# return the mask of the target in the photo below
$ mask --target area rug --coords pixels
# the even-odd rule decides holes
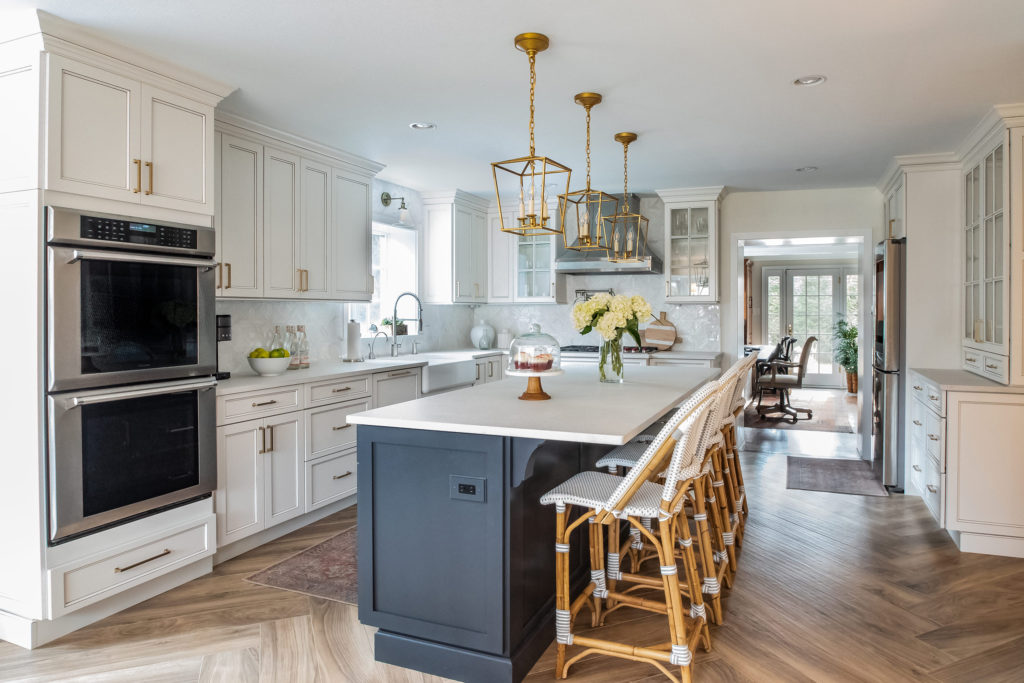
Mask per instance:
[[[813,415],[810,419],[806,414],[800,414],[795,425],[791,421],[791,417],[787,416],[785,420],[780,419],[777,412],[774,417],[760,417],[756,409],[756,399],[749,402],[745,408],[743,426],[762,429],[791,429],[807,431],[819,431],[839,433],[854,433],[853,426],[856,420],[857,398],[839,390],[826,390],[805,389],[794,391],[791,400],[793,406],[812,409]],[[776,398],[767,395],[764,399],[764,405],[775,404]]]
[[[888,496],[887,490],[874,476],[870,462],[858,459],[828,458],[814,458],[795,456],[787,456],[787,489],[807,490],[846,494],[872,496]]]
[[[358,597],[357,570],[357,532],[355,525],[335,536],[248,577],[246,581],[270,587],[288,590],[349,604],[356,605]]]

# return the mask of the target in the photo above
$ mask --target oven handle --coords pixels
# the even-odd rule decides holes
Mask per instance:
[[[144,255],[93,250],[75,249],[71,251],[71,258],[66,262],[69,264],[84,260],[113,261],[167,265],[188,266],[209,270],[217,267],[217,262],[213,259],[199,259],[183,257]]]
[[[132,398],[174,393],[199,389],[211,388],[216,385],[217,380],[212,378],[197,382],[193,382],[130,390],[116,391],[110,393],[71,397],[68,401],[68,405],[72,408],[86,405],[102,403]]]

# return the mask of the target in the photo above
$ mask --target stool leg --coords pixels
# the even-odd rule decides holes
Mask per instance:
[[[571,626],[569,582],[569,559],[568,546],[569,540],[566,533],[568,506],[560,503],[556,505],[556,638],[557,645],[556,671],[556,678],[567,678],[567,673],[565,665],[566,657],[566,648],[571,642]]]
[[[723,467],[722,472],[725,485],[725,494],[731,526],[737,545],[741,544],[742,524],[737,490],[732,466],[734,459],[732,452],[729,448],[728,440],[725,436],[727,430],[723,430],[723,445],[720,456]]]
[[[602,600],[607,597],[607,588],[604,564],[604,554],[603,525],[595,523],[595,518],[591,517],[589,525],[590,539],[591,577],[595,587],[591,597],[592,627],[596,627],[600,624],[602,609]]]
[[[714,473],[705,474],[707,494],[710,532],[714,550],[713,554],[716,562],[716,570],[713,576],[717,578],[721,575],[721,584],[717,581],[707,583],[705,592],[711,595],[719,594],[722,588],[732,588],[732,579],[728,562],[728,555],[723,535],[724,528],[718,501],[718,493],[724,484],[714,480]],[[724,565],[724,570],[719,568],[719,564]]]
[[[720,525],[723,542],[728,556],[729,566],[728,574],[731,582],[735,575],[737,565],[734,544],[734,537],[727,500],[728,496],[728,485],[725,481],[723,461],[721,449],[716,446],[712,452],[715,480],[713,485],[716,493],[716,500],[719,516],[716,520]]]
[[[706,477],[701,476],[694,480],[694,514],[700,558],[704,576],[717,577],[717,570],[714,562],[712,545],[707,516],[707,507],[705,502],[711,494],[707,489]],[[711,601],[712,618],[715,624],[723,624],[723,616],[720,593],[711,594]],[[691,593],[701,592],[703,583],[693,583],[691,587]]]
[[[745,487],[742,472],[742,468],[738,451],[736,447],[737,437],[735,425],[730,425],[728,429],[730,433],[730,441],[732,449],[736,456],[733,469],[735,473],[735,477],[739,496],[742,503],[742,511],[744,516],[749,515],[749,509],[745,493]]]
[[[671,526],[671,519],[659,520],[660,536],[657,540],[656,546],[662,575],[673,656],[671,663],[680,667],[680,680],[684,683],[690,683],[692,654],[689,649],[686,631],[683,605],[678,576],[678,568],[673,547],[675,534]],[[693,558],[691,546],[689,558]],[[684,566],[688,563],[684,558]],[[635,521],[631,518],[631,524]],[[698,591],[692,591],[698,595]]]
[[[606,578],[609,592],[615,592],[617,583],[621,576],[620,562],[621,558],[620,535],[621,521],[617,519],[612,519],[608,525],[607,559],[606,566]],[[614,598],[609,596],[606,601],[606,605],[609,609],[615,604]]]

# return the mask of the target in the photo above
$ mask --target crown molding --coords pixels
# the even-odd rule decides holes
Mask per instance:
[[[706,187],[682,188],[662,189],[654,190],[664,203],[673,202],[700,201],[719,201],[727,194],[727,190],[725,186],[710,186]]]
[[[218,110],[215,115],[215,125],[217,130],[235,135],[248,133],[275,140],[299,150],[325,157],[328,161],[340,161],[364,174],[375,175],[383,169],[385,165],[361,156],[328,146],[318,142],[247,119],[241,116]]]
[[[483,198],[460,189],[452,189],[454,190],[433,191],[420,193],[421,202],[425,205],[431,205],[459,203],[482,212],[487,212],[491,206],[490,200]]]
[[[954,152],[894,156],[890,161],[876,187],[884,196],[898,183],[900,173],[927,172],[954,170],[960,170],[961,164],[958,155]]]
[[[1024,103],[1012,103],[993,106],[974,127],[961,144],[956,151],[958,158],[963,162],[977,154],[980,146],[984,145],[999,131],[1005,128],[1024,126]]]

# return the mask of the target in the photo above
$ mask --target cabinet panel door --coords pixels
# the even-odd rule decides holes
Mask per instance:
[[[218,533],[218,546],[226,545],[264,529],[264,488],[262,463],[263,435],[261,420],[252,420],[231,425],[219,427],[217,431],[218,487],[215,494],[215,503]]]
[[[301,295],[306,298],[330,298],[329,264],[331,251],[330,234],[330,194],[331,168],[303,159],[301,173],[301,205],[300,244],[299,250],[300,267],[305,270]]]
[[[474,212],[471,214],[472,248],[472,255],[471,260],[472,270],[473,292],[474,300],[482,303],[487,301],[488,268],[487,239],[487,222],[485,214]]]
[[[119,76],[55,55],[49,55],[49,92],[48,96],[46,188],[98,197],[138,203],[140,199],[139,175],[140,167],[140,136],[139,127],[141,88],[140,82]]]
[[[264,297],[298,297],[299,281],[298,237],[299,225],[299,184],[300,160],[297,156],[267,147],[264,151],[264,174],[263,178],[264,206],[263,222],[264,260]]]
[[[500,217],[496,214],[491,214],[488,219],[487,237],[489,244],[488,285],[487,296],[490,303],[509,303],[513,302],[514,262],[514,253],[516,249],[517,239],[514,235],[502,232],[500,228],[501,224]]]
[[[471,212],[467,209],[456,206],[453,211],[453,293],[453,302],[472,302],[475,298],[473,282],[477,271],[473,262],[474,252],[473,222]]]
[[[221,136],[220,199],[220,213],[217,223],[217,238],[222,268],[219,292],[220,296],[255,297],[263,295],[263,236],[263,146],[257,143],[225,134]]]
[[[143,84],[141,124],[143,169],[143,203],[151,205],[210,215],[213,211],[214,184],[213,179],[213,164],[214,108],[198,102]]]
[[[420,388],[420,372],[416,370],[386,372],[374,377],[374,407],[378,408],[419,398]]]
[[[272,526],[303,513],[305,508],[304,498],[305,486],[305,460],[304,415],[300,412],[265,419],[267,434],[267,450],[265,464],[266,510],[266,527]]]
[[[371,272],[371,233],[369,200],[371,191],[369,181],[349,176],[336,170],[333,172],[331,202],[332,222],[330,239],[332,244],[331,251],[334,256],[331,271],[331,298],[348,300],[369,301],[372,295],[373,287]]]

